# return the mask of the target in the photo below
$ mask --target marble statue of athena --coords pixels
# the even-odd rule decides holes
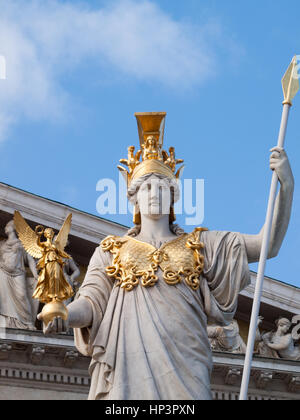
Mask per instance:
[[[74,328],[76,346],[81,353],[91,357],[90,373],[92,378],[89,399],[94,400],[211,400],[210,379],[212,364],[212,355],[207,330],[207,322],[223,325],[230,325],[236,310],[238,293],[250,282],[248,263],[258,261],[260,252],[263,232],[253,235],[222,231],[210,231],[204,228],[197,228],[191,233],[186,233],[174,223],[175,217],[173,207],[179,196],[178,179],[180,172],[175,169],[180,160],[175,158],[174,149],[170,148],[170,154],[162,149],[165,113],[137,113],[140,142],[140,149],[135,155],[133,146],[128,149],[128,158],[120,161],[128,166],[128,170],[120,166],[127,180],[129,200],[135,205],[134,226],[124,237],[109,236],[103,240],[92,256],[85,279],[73,303],[68,306],[69,317],[67,322],[57,317],[44,329],[45,333],[59,333],[70,327]],[[270,168],[276,171],[281,184],[275,207],[268,258],[276,256],[284,238],[289,222],[293,192],[293,178],[286,152],[281,148],[276,147],[271,151]]]

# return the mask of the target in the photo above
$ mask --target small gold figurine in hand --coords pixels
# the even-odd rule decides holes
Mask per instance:
[[[64,258],[71,258],[64,250],[66,245],[71,226],[72,214],[69,214],[58,234],[56,240],[53,240],[55,234],[53,229],[49,228],[44,229],[44,227],[39,225],[33,231],[18,211],[15,211],[14,220],[16,228],[19,238],[28,254],[35,258],[40,258],[38,263],[39,275],[37,285],[32,298],[38,299],[45,304],[40,317],[46,325],[56,317],[60,317],[67,321],[68,313],[67,309],[62,302],[72,297],[74,293],[72,288],[65,278],[63,271]],[[41,242],[42,235],[46,240]]]

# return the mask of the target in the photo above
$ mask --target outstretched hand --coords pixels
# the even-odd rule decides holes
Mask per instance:
[[[294,181],[293,175],[290,166],[288,157],[284,149],[278,146],[276,146],[269,151],[271,151],[270,162],[270,166],[271,170],[275,170],[275,171],[282,186],[287,187],[293,187]]]
[[[43,333],[46,335],[54,334],[58,334],[67,332],[69,328],[68,321],[63,320],[61,317],[56,317],[46,326],[43,322]],[[41,312],[37,317],[38,320],[43,321],[42,314]]]

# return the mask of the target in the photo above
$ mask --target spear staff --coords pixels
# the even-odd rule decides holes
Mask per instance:
[[[257,327],[260,305],[263,287],[264,275],[265,268],[269,247],[270,238],[278,181],[278,177],[275,171],[273,171],[272,179],[266,216],[263,234],[262,244],[259,263],[255,290],[247,346],[239,400],[247,400],[249,382]],[[288,120],[290,109],[292,105],[292,101],[299,89],[299,78],[297,68],[297,56],[294,56],[282,80],[282,84],[284,96],[282,116],[278,140],[278,146],[283,148],[284,144]]]

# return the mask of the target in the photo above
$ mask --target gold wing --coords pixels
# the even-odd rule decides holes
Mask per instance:
[[[43,252],[42,248],[38,244],[38,236],[30,227],[18,211],[15,211],[14,216],[14,222],[17,233],[19,238],[28,254],[35,258],[43,258]]]
[[[72,218],[72,214],[70,213],[67,217],[56,238],[55,243],[58,249],[62,252],[63,252],[65,247],[66,247],[71,226]]]

